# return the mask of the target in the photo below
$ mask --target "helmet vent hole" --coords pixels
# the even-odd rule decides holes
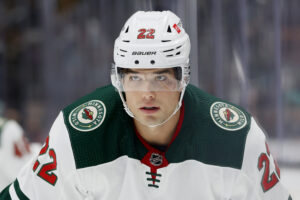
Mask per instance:
[[[128,33],[129,29],[129,26],[128,26],[125,32],[126,33]]]
[[[172,40],[161,40],[161,42],[170,42]]]
[[[139,64],[139,61],[137,60],[135,60],[135,64]]]
[[[152,65],[156,63],[154,62],[156,61],[152,60],[150,62]]]
[[[178,49],[183,46],[181,45],[175,48]]]
[[[120,49],[120,51],[124,52],[128,52],[126,50]]]
[[[171,33],[172,32],[169,24],[167,31],[167,32]]]
[[[128,42],[129,44],[130,40],[123,40],[123,42]]]
[[[177,52],[176,55],[180,55],[181,52]]]
[[[175,49],[171,49],[163,51],[164,52],[169,52],[174,50]]]
[[[168,55],[165,57],[172,57],[174,55],[172,54]]]

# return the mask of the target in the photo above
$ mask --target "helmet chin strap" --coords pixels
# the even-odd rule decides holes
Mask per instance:
[[[146,124],[144,123],[134,116],[134,115],[130,110],[124,98],[122,93],[120,91],[119,89],[119,94],[123,103],[124,108],[128,115],[133,118],[135,119],[142,124],[151,128],[154,128],[160,126],[164,124],[172,118],[180,108],[181,107],[184,94],[185,90],[186,87],[182,87],[184,88],[182,89],[179,101],[175,109],[171,115],[166,119],[162,122],[157,124],[151,124],[153,125]]]

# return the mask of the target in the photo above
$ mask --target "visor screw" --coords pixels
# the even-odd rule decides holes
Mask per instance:
[[[150,62],[152,65],[156,63],[154,62],[156,61],[152,60]]]
[[[135,64],[139,64],[139,61],[137,60],[135,60]]]

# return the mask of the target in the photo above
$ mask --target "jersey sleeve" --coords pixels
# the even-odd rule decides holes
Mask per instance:
[[[71,199],[79,199],[75,196],[72,196],[72,194],[76,195],[76,191],[72,191],[74,187],[69,187],[70,184],[75,185],[73,175],[75,173],[76,169],[68,132],[64,122],[63,114],[61,111],[51,128],[49,135],[39,154],[34,157],[22,168],[14,182],[0,194],[0,198],[9,196],[12,199],[45,199],[43,200],[62,199],[68,193]]]
[[[292,199],[289,193],[280,180],[280,171],[278,166],[275,160],[271,154],[267,143],[266,138],[263,132],[254,119],[252,118],[250,129],[247,137],[245,146],[243,162],[241,170],[245,180],[247,180],[249,187],[250,194],[254,199],[269,200],[290,200]]]

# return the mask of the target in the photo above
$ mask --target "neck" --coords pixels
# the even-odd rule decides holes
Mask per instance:
[[[140,123],[140,122],[134,119],[134,123],[137,130],[141,136],[147,143],[155,145],[159,145],[164,146],[168,145],[171,141],[176,129],[180,116],[180,108],[174,115],[174,116],[170,118],[167,122],[159,126],[155,127],[149,127]]]

